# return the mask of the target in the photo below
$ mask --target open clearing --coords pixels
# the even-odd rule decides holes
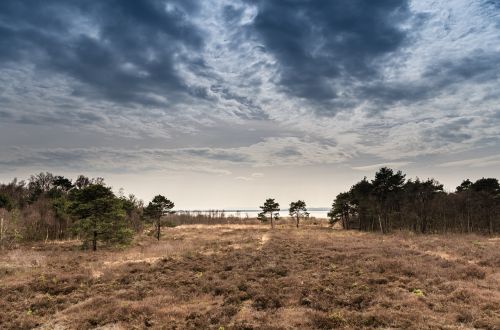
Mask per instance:
[[[133,328],[174,329],[213,329],[358,328],[382,328],[445,329],[468,328],[500,329],[500,239],[471,235],[413,235],[409,233],[397,233],[385,236],[313,226],[296,229],[290,226],[282,226],[272,230],[264,225],[222,225],[214,226],[194,225],[165,229],[160,243],[147,236],[138,237],[131,246],[123,250],[102,250],[95,253],[80,250],[77,242],[63,242],[26,246],[16,250],[0,252],[0,329],[129,329]]]

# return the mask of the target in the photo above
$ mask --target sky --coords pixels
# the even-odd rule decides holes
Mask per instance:
[[[147,201],[160,192],[175,202],[178,209],[234,208],[258,207],[269,196],[286,206],[291,200],[304,199],[309,206],[328,207],[336,195],[364,177],[372,178],[376,170],[385,165],[405,172],[408,178],[436,178],[451,192],[464,178],[500,177],[500,0],[210,0],[143,1],[109,0],[96,1],[60,0],[1,0],[0,5],[0,183],[46,171],[75,178],[78,174],[103,177],[116,190],[120,188]]]

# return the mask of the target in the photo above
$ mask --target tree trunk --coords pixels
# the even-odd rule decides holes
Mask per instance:
[[[161,222],[160,224],[161,219],[162,218],[158,219],[157,224],[157,238],[158,242],[160,240],[161,230]]]
[[[273,214],[273,212],[270,212],[270,217],[272,229],[274,229]]]
[[[492,235],[493,235],[494,230],[493,221],[493,216],[490,215],[489,218],[489,234]]]
[[[296,227],[299,228],[299,216],[297,213],[296,218]]]
[[[380,228],[381,233],[384,234],[384,232],[383,228],[380,213],[378,216],[378,220]]]
[[[467,232],[470,233],[471,231],[471,230],[470,227],[471,229],[470,223],[471,225],[470,216],[470,212],[467,212]]]
[[[345,216],[345,229],[348,230],[350,229],[349,222],[350,224],[349,212],[347,212]]]
[[[97,233],[95,230],[93,233],[93,251],[96,251],[97,249]]]
[[[467,230],[469,234],[472,230],[471,225],[472,225],[471,221],[471,217],[470,206],[468,198],[466,200],[467,219]]]
[[[3,238],[4,228],[3,230],[4,224],[4,218],[2,217],[0,217],[0,248],[4,249],[3,248]]]

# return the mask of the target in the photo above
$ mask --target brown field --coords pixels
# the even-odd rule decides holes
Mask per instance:
[[[160,243],[146,235],[140,236],[127,249],[102,249],[95,253],[80,250],[78,242],[55,242],[0,252],[0,329],[141,329],[149,327],[155,329],[322,329],[341,328],[452,329],[463,328],[500,329],[500,238],[470,235],[413,235],[409,233],[397,233],[385,236],[313,226],[296,229],[291,226],[279,226],[273,231],[266,225],[192,225],[165,229]]]

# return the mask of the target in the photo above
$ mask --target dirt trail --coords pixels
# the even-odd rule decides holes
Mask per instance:
[[[453,256],[445,252],[439,251],[432,251],[428,250],[423,252],[425,253],[425,254],[433,256],[436,256],[448,261],[458,261],[462,260],[467,262],[470,263],[474,263],[473,261],[465,260],[455,256]]]
[[[271,239],[271,235],[268,233],[264,233],[261,238],[260,245],[257,249],[259,250],[262,249],[265,244]]]

